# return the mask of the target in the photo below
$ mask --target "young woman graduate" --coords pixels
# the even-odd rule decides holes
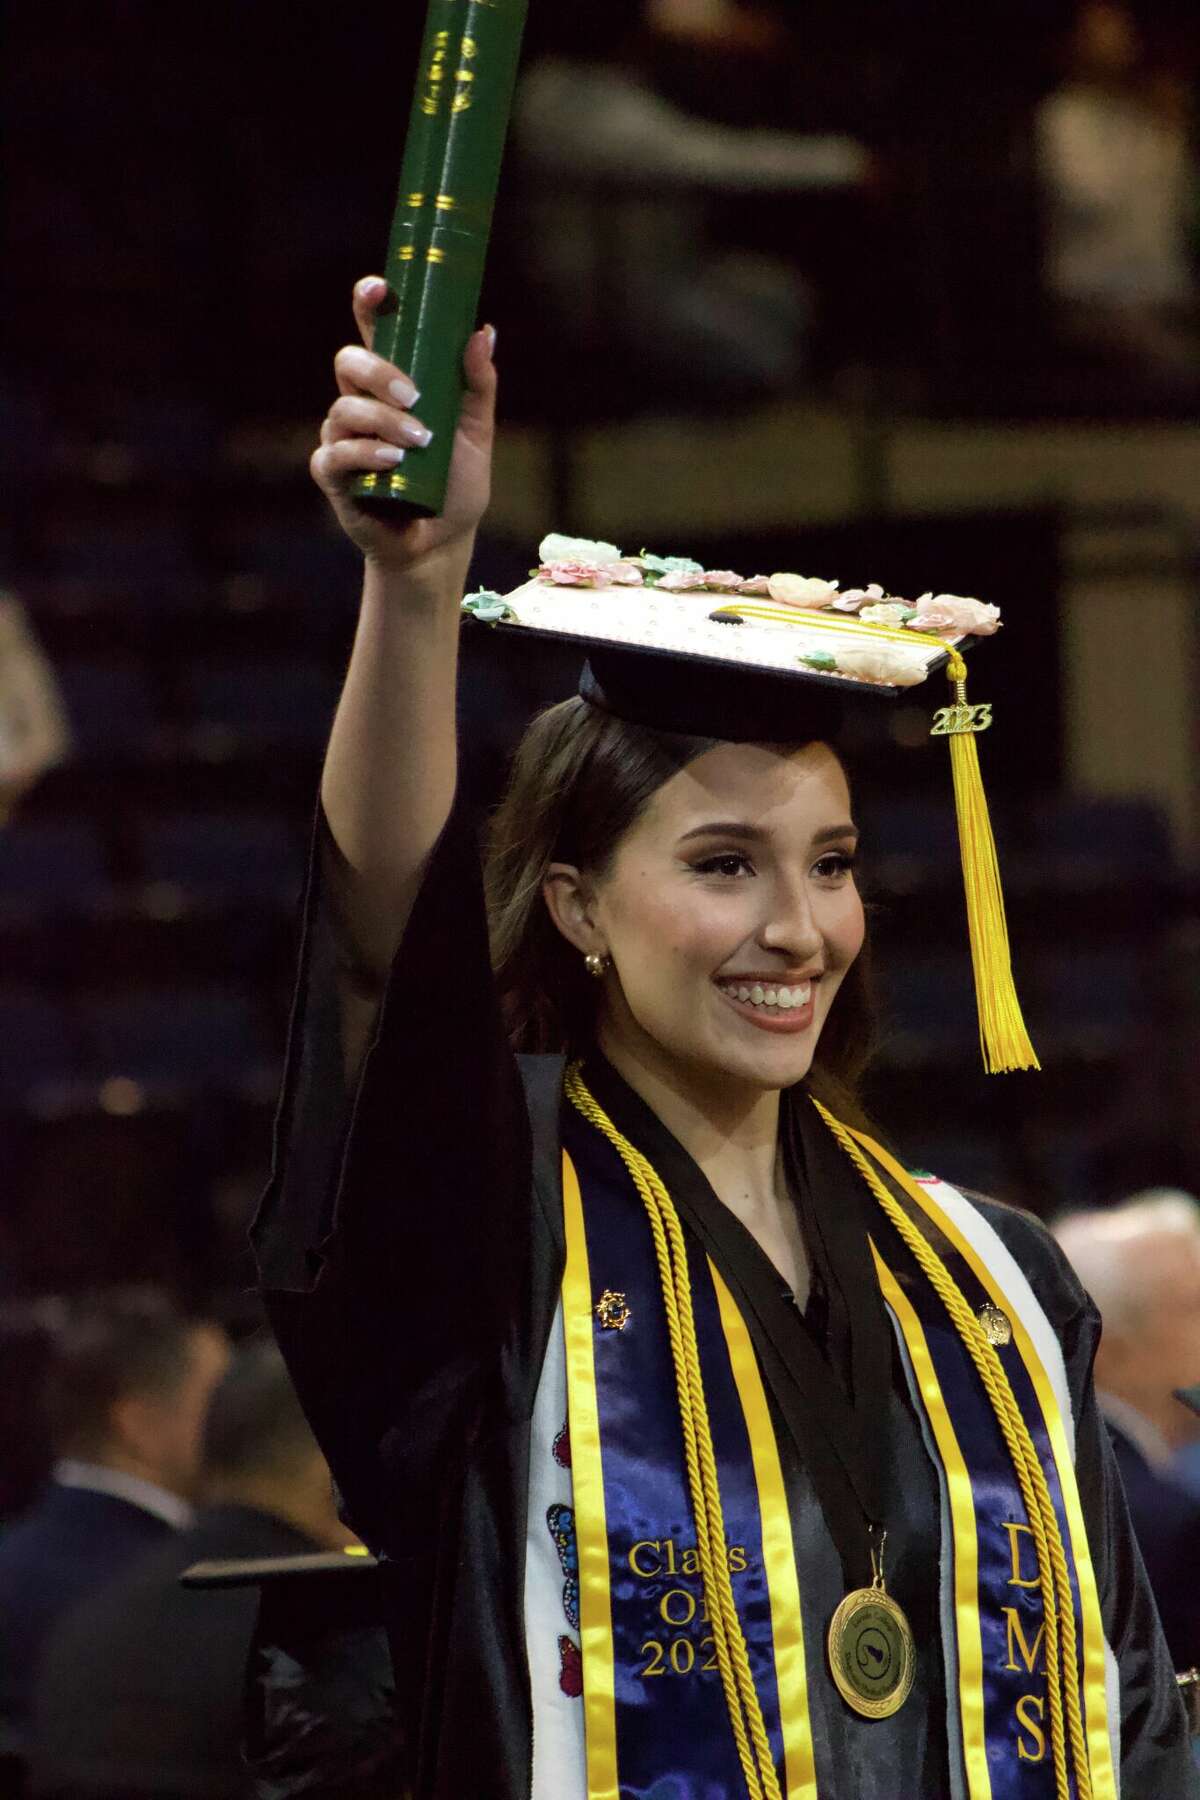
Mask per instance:
[[[1091,1389],[1098,1317],[1046,1234],[1028,1217],[913,1175],[869,1135],[852,1098],[868,1027],[853,804],[834,742],[844,701],[946,665],[947,646],[892,614],[810,628],[804,671],[752,673],[731,646],[800,590],[718,576],[719,604],[693,592],[702,659],[666,658],[611,621],[661,614],[695,570],[613,560],[598,575],[560,564],[492,613],[531,620],[582,579],[616,609],[593,633],[582,693],[533,722],[493,829],[485,903],[473,836],[456,805],[455,683],[463,582],[488,491],[495,385],[490,332],[473,336],[445,515],[398,527],[353,505],[349,482],[422,440],[411,382],[368,348],[344,347],[312,472],[367,563],[358,635],[330,742],[273,1179],[254,1232],[262,1283],[280,1340],[355,1527],[382,1559],[414,1794],[455,1800],[1091,1800],[1160,1800],[1199,1794],[1182,1711]],[[951,734],[985,1044],[994,1067],[1022,1062],[970,722],[962,688],[940,725]],[[383,284],[364,281],[354,301],[366,345]]]

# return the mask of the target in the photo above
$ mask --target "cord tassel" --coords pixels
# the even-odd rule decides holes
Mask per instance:
[[[985,1068],[992,1073],[1041,1067],[1025,1027],[1013,978],[1002,885],[993,834],[977,756],[976,736],[993,723],[990,704],[970,705],[966,697],[966,665],[957,650],[951,648],[946,672],[955,689],[955,703],[937,712],[931,734],[950,738],[950,752],[981,1046]]]

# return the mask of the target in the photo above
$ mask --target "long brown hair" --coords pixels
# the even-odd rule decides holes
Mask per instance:
[[[668,734],[627,723],[575,697],[535,717],[517,750],[507,791],[492,820],[484,868],[493,965],[511,1041],[517,1052],[583,1054],[593,1037],[597,994],[580,955],[557,930],[541,893],[550,863],[567,861],[598,879],[606,873],[621,841],[654,795],[677,772],[721,740]],[[804,1085],[841,1117],[858,1121],[857,1085],[869,1058],[875,1029],[866,945],[845,978],[821,1035],[813,1069]]]

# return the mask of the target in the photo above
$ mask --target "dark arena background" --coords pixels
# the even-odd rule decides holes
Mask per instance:
[[[1200,489],[1195,100],[1200,27],[1167,7],[1128,8],[1125,47],[1088,40],[1084,6],[735,4],[715,40],[697,8],[594,8],[535,0],[527,60],[579,57],[656,96],[659,139],[620,155],[604,100],[555,115],[549,89],[521,104],[504,178],[482,315],[498,324],[503,420],[494,506],[477,554],[478,583],[503,590],[525,576],[544,531],[559,529],[747,570],[796,569],[909,594],[947,590],[1000,603],[1006,624],[972,681],[998,717],[981,750],[1004,867],[1017,978],[1044,1073],[985,1078],[978,1065],[944,747],[923,743],[923,712],[903,708],[857,749],[858,766],[909,770],[904,799],[862,819],[884,1026],[868,1094],[875,1116],[906,1115],[910,1158],[1043,1215],[1165,1184],[1200,1191],[1200,892],[1197,888],[1196,538]],[[0,582],[25,654],[43,655],[66,715],[66,735],[34,773],[6,767],[0,863],[0,1293],[10,1303],[148,1279],[228,1316],[249,1305],[245,1229],[267,1171],[320,756],[356,616],[357,568],[306,475],[355,281],[384,255],[422,7],[29,5],[8,9],[4,63],[8,240],[0,427]],[[1137,106],[1176,147],[1160,231],[1116,250],[1110,284],[1078,274],[1055,102],[1087,84]],[[470,660],[463,675],[469,786],[483,819],[520,723],[571,681],[569,668]]]

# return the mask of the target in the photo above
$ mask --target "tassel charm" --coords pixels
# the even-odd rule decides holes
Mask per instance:
[[[1013,980],[1005,909],[996,849],[977,756],[976,737],[992,725],[991,704],[970,705],[966,695],[966,666],[957,650],[950,650],[947,674],[955,692],[954,704],[937,711],[930,735],[949,737],[952,771],[981,1044],[985,1068],[992,1073],[1040,1067],[1024,1023]]]

